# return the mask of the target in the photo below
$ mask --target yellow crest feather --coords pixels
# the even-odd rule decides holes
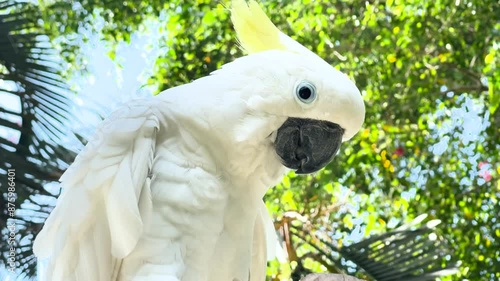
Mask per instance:
[[[283,43],[280,37],[281,32],[271,21],[264,12],[256,1],[252,0],[248,0],[248,5],[245,0],[233,0],[231,4],[231,19],[237,34],[238,40],[244,50],[249,53],[254,53],[267,50],[285,50],[288,48]]]

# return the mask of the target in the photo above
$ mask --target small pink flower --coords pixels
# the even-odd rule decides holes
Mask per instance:
[[[481,173],[480,172],[480,176],[487,182],[489,182],[492,178],[491,173],[489,171],[485,171]]]
[[[478,166],[480,170],[484,165],[488,164],[488,162],[487,162],[479,162]]]
[[[402,147],[398,147],[394,152],[395,155],[399,156],[403,156],[404,152],[404,148]]]

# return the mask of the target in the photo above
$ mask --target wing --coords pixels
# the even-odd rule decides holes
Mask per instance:
[[[143,231],[143,226],[150,215],[152,208],[150,188],[150,173],[154,156],[156,137],[160,124],[152,99],[135,101],[114,113],[99,126],[94,136],[61,178],[62,194],[34,244],[34,253],[41,259],[49,259],[44,280],[57,281],[71,281],[82,280],[105,281],[113,280],[118,272],[121,259],[128,255],[134,248]]]
[[[265,203],[261,201],[261,205],[257,215],[254,227],[254,232],[252,252],[252,262],[250,270],[250,281],[262,281],[266,280],[267,265],[267,261],[276,258],[276,247],[278,240],[273,222],[267,210]]]

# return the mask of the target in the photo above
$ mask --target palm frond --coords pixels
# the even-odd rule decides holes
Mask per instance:
[[[356,266],[356,270],[371,280],[378,281],[433,281],[438,277],[457,273],[457,263],[454,259],[451,248],[446,240],[438,234],[435,228],[437,221],[430,221],[424,226],[412,229],[411,225],[405,225],[393,231],[371,237],[348,246],[338,247],[332,243],[320,238],[309,239],[299,227],[292,227],[291,232],[294,236],[307,243],[319,252],[320,260],[315,259],[327,268],[333,268],[335,272],[350,272],[349,267],[341,259],[352,262]]]
[[[452,254],[448,245],[444,239],[436,234],[434,229],[427,227],[423,227],[413,230],[405,230],[389,232],[378,236],[373,237],[341,249],[340,253],[344,258],[352,261],[376,281],[394,281],[398,280],[415,281],[434,281],[437,277],[448,275],[454,273],[456,269],[454,262],[447,262],[447,258],[451,258]]]
[[[68,95],[72,93],[66,85],[60,73],[61,68],[57,53],[52,47],[49,39],[39,25],[40,14],[38,7],[30,3],[9,0],[0,2],[0,95],[15,101],[18,106],[9,106],[0,102],[0,141],[0,176],[6,180],[7,169],[15,169],[16,198],[15,202],[17,211],[13,218],[4,208],[1,214],[0,227],[4,236],[6,222],[15,222],[17,248],[16,261],[21,275],[29,277],[35,275],[36,261],[32,253],[31,241],[40,229],[43,219],[50,213],[51,207],[36,201],[35,196],[42,196],[55,198],[56,194],[49,193],[43,185],[58,180],[62,173],[73,160],[76,153],[61,144],[70,133],[68,123],[72,101]],[[2,243],[0,249],[5,259],[9,245]],[[0,203],[3,207],[7,202],[7,192],[0,196]]]

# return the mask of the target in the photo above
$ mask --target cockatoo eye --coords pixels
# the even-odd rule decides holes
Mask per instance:
[[[306,81],[302,81],[297,85],[296,90],[296,95],[299,101],[304,102],[302,103],[309,104],[311,103],[317,98],[316,89],[311,83]]]

